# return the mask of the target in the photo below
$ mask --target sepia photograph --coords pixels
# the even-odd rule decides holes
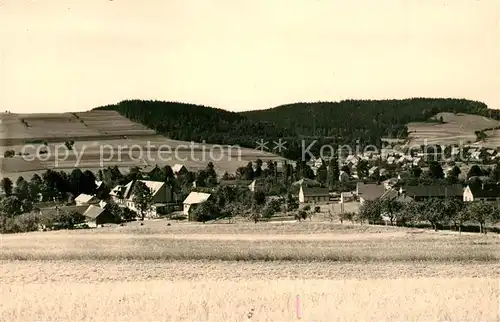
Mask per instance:
[[[0,322],[137,321],[214,321],[315,321],[469,321],[500,322],[500,0],[0,0]]]

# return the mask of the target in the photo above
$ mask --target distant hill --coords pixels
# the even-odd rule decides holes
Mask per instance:
[[[432,116],[442,112],[472,114],[500,119],[499,111],[488,109],[484,103],[464,99],[415,98],[399,100],[349,100],[338,102],[295,103],[264,110],[257,110],[239,113],[204,106],[174,102],[131,100],[123,101],[117,104],[100,107],[96,109],[114,110],[126,117],[142,124],[172,139],[223,144],[236,144],[246,147],[255,147],[258,140],[272,141],[284,137],[287,141],[287,149],[283,152],[285,157],[296,159],[301,156],[301,139],[307,139],[306,146],[314,139],[319,139],[316,149],[321,143],[348,144],[355,145],[358,140],[360,145],[373,144],[379,145],[382,137],[397,138],[405,138],[409,136],[407,123],[428,121]],[[272,143],[267,146],[272,149]],[[316,152],[314,148],[310,150]]]

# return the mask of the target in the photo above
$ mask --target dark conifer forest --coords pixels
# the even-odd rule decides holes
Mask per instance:
[[[500,119],[499,111],[488,109],[484,103],[462,99],[413,98],[398,100],[348,100],[337,102],[294,103],[264,110],[257,110],[238,113],[210,107],[176,102],[133,100],[123,101],[117,104],[99,107],[97,109],[113,110],[130,119],[146,126],[171,139],[219,144],[239,145],[243,147],[255,148],[257,140],[272,141],[281,138],[287,141],[286,150],[281,153],[287,158],[296,159],[301,157],[302,145],[308,146],[314,140],[318,141],[310,151],[315,152],[315,148],[324,143],[331,144],[349,144],[354,145],[381,144],[381,138],[406,138],[408,134],[407,123],[428,121],[430,117],[441,112],[463,113],[474,114]]]

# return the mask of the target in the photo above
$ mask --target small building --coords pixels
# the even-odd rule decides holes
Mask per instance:
[[[481,200],[486,201],[500,201],[500,184],[486,184],[482,183],[484,184],[469,185],[464,188],[463,197],[463,202],[469,202]]]
[[[301,186],[300,188],[299,195],[299,202],[302,203],[315,203],[328,202],[330,198],[329,192],[328,188],[314,187]]]
[[[183,214],[187,216],[190,221],[195,220],[195,218],[192,218],[190,214],[193,209],[197,206],[205,202],[210,199],[211,195],[211,194],[207,193],[195,192],[191,192],[185,200],[184,199],[183,206]]]
[[[117,218],[107,209],[92,205],[91,204],[83,214],[85,218],[85,223],[91,227],[97,227],[100,225],[110,223],[118,223]]]
[[[383,184],[375,183],[358,183],[357,186],[356,192],[359,198],[360,204],[361,205],[366,201],[371,201],[375,200],[383,195],[385,191],[385,188]]]
[[[77,206],[78,206],[94,204],[100,203],[97,197],[95,196],[82,193],[83,194],[78,195],[74,200]]]

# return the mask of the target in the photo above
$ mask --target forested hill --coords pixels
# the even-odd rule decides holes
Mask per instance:
[[[174,102],[133,100],[126,100],[114,105],[103,106],[96,109],[115,110],[125,117],[142,124],[153,130],[170,138],[178,140],[223,144],[239,145],[247,147],[255,147],[257,138],[292,137],[293,133],[275,125],[271,122],[252,120],[241,114],[224,110],[198,105]]]
[[[379,144],[382,137],[396,137],[403,138],[408,135],[406,124],[410,122],[425,121],[437,113],[446,112],[476,114],[499,119],[500,115],[498,110],[489,110],[484,103],[461,99],[441,99],[416,98],[400,100],[349,100],[338,102],[299,103],[284,105],[269,109],[237,113],[204,106],[174,102],[127,100],[114,105],[103,106],[96,109],[115,110],[127,118],[140,123],[170,138],[180,140],[224,144],[236,144],[254,149],[258,140],[276,140],[281,137],[287,138],[287,148],[283,155],[296,160],[301,156],[301,140],[305,137],[309,139],[319,138],[318,147],[320,143],[353,144],[358,140],[361,144]]]
[[[366,138],[371,136],[380,137],[405,137],[407,133],[406,124],[410,122],[422,122],[441,112],[448,112],[474,114],[489,116],[489,111],[485,103],[461,99],[442,99],[414,98],[399,100],[348,100],[336,102],[299,103],[284,105],[269,109],[244,112],[241,114],[251,119],[271,121],[278,125],[291,129],[295,129],[296,133],[307,135],[326,136],[343,136]]]

